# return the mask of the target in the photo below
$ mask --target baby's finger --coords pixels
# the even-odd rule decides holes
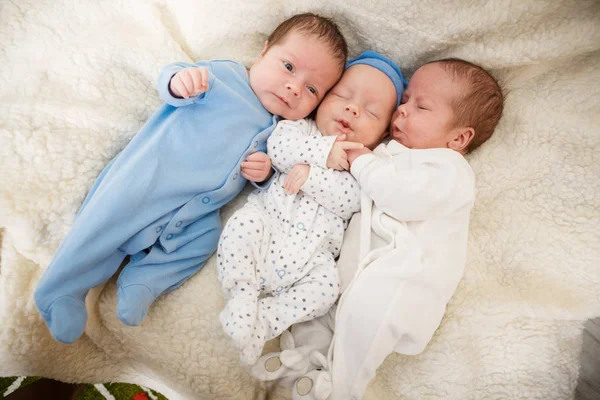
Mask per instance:
[[[304,176],[303,175],[299,175],[297,180],[295,181],[293,186],[292,187],[292,192],[294,193],[298,193],[306,180]]]
[[[191,70],[189,73],[191,79],[193,84],[193,93],[198,93],[202,92],[203,88],[202,87],[202,79],[201,72],[198,70]]]
[[[182,77],[182,81],[186,88],[189,94],[195,93],[194,92],[194,82],[189,69],[185,69],[183,72]]]
[[[180,95],[182,97],[186,99],[189,97],[189,93],[181,80],[181,77],[177,76],[174,79],[173,85],[176,90]]]
[[[362,143],[354,142],[345,141],[347,142],[341,142],[340,145],[344,150],[353,149],[360,149],[364,147],[364,146]]]
[[[257,162],[253,161],[244,161],[246,162],[242,162],[241,165],[242,169],[250,171],[251,170],[263,170],[264,168],[264,163]]]
[[[345,169],[345,165],[344,163],[346,162],[344,158],[341,157],[336,160],[337,161],[337,165],[335,169],[341,171]]]
[[[292,169],[286,178],[285,183],[287,185],[292,182],[295,178],[295,173],[294,169]]]
[[[287,193],[292,194],[294,194],[298,192],[298,183],[297,179],[289,183],[287,190]]]
[[[298,175],[297,170],[292,170],[292,171],[288,176],[286,180],[286,184],[285,188],[288,193],[294,193],[294,188],[297,184],[298,179],[299,179]]]
[[[287,191],[288,194],[294,194],[298,193],[297,184],[295,183],[291,185]]]
[[[340,165],[342,169],[342,170],[346,170],[346,172],[349,168],[349,164],[347,160],[341,160]]]
[[[201,71],[201,82],[202,88],[205,92],[206,91],[208,90],[208,72],[206,69],[202,68]]]
[[[243,171],[242,170],[241,175],[248,180],[253,181],[255,182],[260,180],[260,176],[254,173],[248,173]]]
[[[247,161],[264,162],[268,159],[268,156],[263,152],[257,152],[250,154],[247,159]]]
[[[285,191],[286,191],[288,194],[291,186],[292,178],[291,180],[289,174],[285,181],[283,186]]]
[[[346,139],[346,134],[342,134],[336,137],[336,141],[345,141]]]

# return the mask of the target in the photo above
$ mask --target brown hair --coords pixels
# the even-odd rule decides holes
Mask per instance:
[[[455,126],[472,127],[475,132],[474,136],[467,148],[467,152],[474,150],[489,139],[492,135],[502,115],[504,102],[503,92],[496,79],[482,67],[473,63],[458,58],[449,58],[430,62],[439,64],[454,77],[466,82],[462,95],[456,97],[452,103],[456,114]]]
[[[295,15],[280,24],[271,34],[268,38],[267,51],[271,47],[281,42],[292,32],[301,32],[310,35],[314,35],[325,43],[329,45],[335,58],[339,60],[342,71],[344,67],[348,53],[348,49],[346,41],[335,22],[330,19],[311,13],[304,13]]]

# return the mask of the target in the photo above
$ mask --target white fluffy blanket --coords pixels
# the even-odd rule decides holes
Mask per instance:
[[[366,395],[367,399],[570,399],[577,379],[582,323],[588,318],[600,315],[599,185],[600,99],[600,3],[596,1],[508,0],[438,2],[434,0],[221,1],[49,0],[0,1],[0,234],[2,238],[0,273],[0,375],[41,375],[74,382],[129,381],[151,386],[172,398],[237,399],[289,398],[286,389],[256,383],[240,365],[216,318],[223,305],[213,259],[185,285],[155,302],[141,328],[125,328],[115,316],[115,282],[93,291],[87,302],[91,313],[85,337],[70,347],[53,342],[35,309],[31,292],[70,226],[84,196],[103,167],[126,145],[159,103],[154,85],[160,67],[170,62],[229,57],[250,64],[268,34],[283,19],[297,12],[311,10],[337,19],[348,39],[353,56],[368,47],[385,53],[397,60],[409,76],[424,61],[450,56],[466,58],[491,69],[507,90],[505,115],[492,140],[469,158],[478,179],[478,196],[472,215],[467,270],[439,330],[424,353],[414,357],[391,355],[380,368]],[[225,218],[245,201],[242,195],[223,213]]]

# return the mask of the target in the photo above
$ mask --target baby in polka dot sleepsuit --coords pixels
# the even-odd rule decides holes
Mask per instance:
[[[246,178],[258,181],[269,178],[271,166],[277,171],[270,187],[249,194],[247,203],[229,219],[222,233],[217,252],[218,274],[227,303],[220,315],[220,322],[241,354],[242,364],[253,364],[260,357],[265,342],[277,336],[294,324],[324,315],[336,301],[341,290],[335,260],[339,255],[345,228],[352,214],[360,210],[360,187],[348,171],[347,151],[364,147],[374,148],[386,134],[388,124],[401,96],[405,82],[397,66],[381,55],[368,51],[347,63],[345,73],[319,106],[315,120],[280,121],[267,142],[268,162],[261,166],[263,172]]]

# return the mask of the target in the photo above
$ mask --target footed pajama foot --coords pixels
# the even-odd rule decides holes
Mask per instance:
[[[282,333],[280,340],[281,352],[277,352],[269,353],[259,358],[252,368],[251,372],[254,377],[262,381],[271,381],[281,379],[280,385],[288,387],[292,387],[295,381],[301,376],[307,373],[311,366],[311,364],[307,353],[309,349],[305,347],[295,348],[295,343],[292,334],[287,330]]]
[[[150,306],[155,299],[155,297],[150,290],[144,285],[135,284],[123,287],[119,287],[118,291],[117,310],[117,316],[125,325],[132,326],[137,326],[141,324],[147,313]]]
[[[246,296],[237,296],[230,299],[224,309],[219,315],[220,322],[224,330],[231,338],[235,348],[240,350],[246,348],[251,341],[256,320],[256,299],[252,299]]]
[[[41,313],[53,337],[58,341],[65,344],[70,344],[76,341],[84,332],[87,320],[87,313],[84,302],[69,296],[63,296],[54,301],[46,313]]]
[[[309,372],[305,375],[299,378],[295,383],[292,389],[292,400],[327,400],[330,396],[332,392],[332,379],[330,374],[328,371],[320,369],[316,369]]]
[[[252,334],[249,342],[244,348],[240,349],[240,362],[244,365],[251,365],[255,364],[261,355],[264,347],[264,340],[260,340],[254,336],[256,334]]]

